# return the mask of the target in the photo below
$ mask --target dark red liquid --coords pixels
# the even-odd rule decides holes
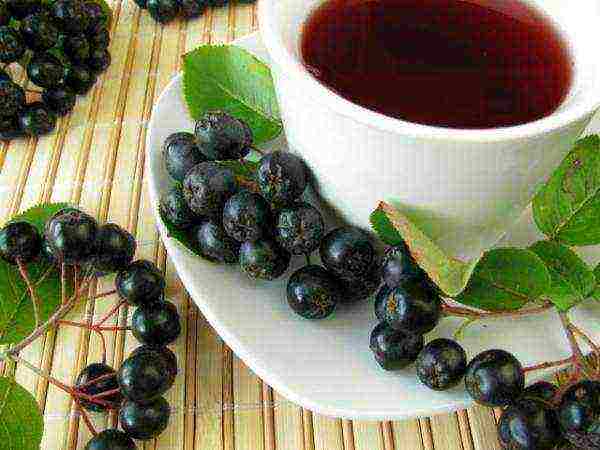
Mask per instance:
[[[304,27],[301,46],[304,63],[314,76],[325,85],[350,101],[386,115],[416,123],[457,128],[494,128],[526,123],[551,114],[565,98],[571,86],[573,65],[567,45],[555,27],[543,14],[518,0],[327,0],[309,16]]]

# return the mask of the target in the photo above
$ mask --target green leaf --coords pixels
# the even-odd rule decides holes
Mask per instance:
[[[55,214],[59,211],[72,205],[66,203],[49,203],[47,204],[37,205],[28,209],[22,213],[12,217],[9,222],[20,221],[27,221],[36,227],[40,233],[43,233],[46,222]]]
[[[212,110],[224,111],[247,123],[252,130],[255,144],[260,144],[271,140],[280,134],[282,130],[276,96],[270,71],[266,65],[245,50],[235,46],[218,46],[206,45],[184,55],[184,94],[188,108],[193,118],[197,120],[206,112]]]
[[[533,207],[535,221],[540,230],[552,240],[558,240],[568,245],[579,246],[600,244],[600,181],[600,137],[592,135],[578,141],[573,149],[567,156],[545,185],[534,198]]]
[[[596,300],[600,301],[600,263],[599,263],[594,270],[595,279],[596,281],[596,285],[594,290],[592,293],[592,298],[593,296]]]
[[[0,444],[3,449],[10,450],[39,450],[43,434],[44,425],[42,415],[35,399],[28,391],[21,386],[12,378],[4,377],[0,377]]]
[[[403,240],[409,248],[413,257],[422,269],[426,271],[434,283],[447,295],[454,297],[464,290],[480,257],[468,262],[463,262],[450,257],[403,214],[387,203],[381,202],[378,208],[371,216],[371,222],[375,231],[379,234],[383,241],[391,245],[396,245]]]
[[[493,249],[485,254],[475,269],[467,287],[455,300],[463,304],[492,311],[518,310],[526,304],[537,300],[548,291],[551,283],[551,278],[545,264],[536,254],[529,250],[512,248]]]
[[[559,310],[567,312],[570,308],[583,301],[589,296],[595,287],[596,280],[593,272],[581,258],[569,248],[554,241],[540,241],[531,246],[530,250],[537,254],[543,260],[547,267],[551,276],[551,286],[545,295],[554,303]]]
[[[176,227],[163,215],[162,211],[159,211],[160,216],[162,221],[167,229],[167,235],[180,243],[195,255],[200,257],[205,260],[209,262],[214,263],[206,258],[194,242],[190,237],[189,233],[185,230],[181,230]]]

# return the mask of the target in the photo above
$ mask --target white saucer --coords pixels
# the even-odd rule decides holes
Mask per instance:
[[[182,75],[177,75],[162,93],[153,110],[146,146],[150,194],[157,223],[167,250],[186,288],[209,322],[238,356],[259,376],[288,399],[321,414],[356,419],[395,419],[444,413],[469,406],[471,402],[461,387],[444,393],[433,392],[419,383],[412,369],[398,372],[386,372],[380,369],[372,357],[368,347],[369,333],[376,323],[371,301],[347,309],[339,308],[331,319],[311,322],[300,318],[292,313],[285,300],[285,287],[287,276],[276,282],[268,283],[251,281],[236,268],[212,265],[195,256],[168,235],[158,216],[158,199],[170,183],[161,158],[161,144],[168,135],[176,131],[193,130],[193,122],[187,111],[182,94]],[[481,322],[468,328],[462,341],[470,356],[488,348],[501,348],[514,352],[525,365],[568,357],[568,348],[555,314],[548,313],[531,318]],[[572,314],[575,321],[600,339],[600,303],[588,302]],[[503,241],[503,245],[526,245],[537,238],[528,212]],[[234,42],[265,61],[269,58],[257,33]],[[432,335],[451,336],[458,323],[452,319],[445,319]],[[600,248],[588,248],[585,256],[590,263],[600,260]],[[594,130],[600,130],[600,124],[596,120]]]

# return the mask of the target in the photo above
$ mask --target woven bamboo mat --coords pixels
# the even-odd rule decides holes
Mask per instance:
[[[168,281],[167,295],[178,305],[183,324],[183,334],[174,347],[180,363],[180,375],[168,396],[173,412],[169,428],[157,441],[140,445],[139,449],[177,450],[495,450],[500,448],[495,433],[495,413],[488,409],[478,408],[429,419],[376,423],[336,420],[313,414],[284,399],[258,378],[220,340],[187,296],[157,234],[144,181],[144,140],[152,105],[173,74],[180,70],[180,55],[203,43],[227,42],[255,30],[256,22],[254,6],[242,5],[208,11],[201,19],[187,23],[177,22],[165,27],[158,26],[130,0],[117,0],[113,3],[114,13],[111,67],[88,96],[80,99],[74,113],[60,121],[57,132],[41,139],[22,140],[0,145],[0,223],[14,214],[40,202],[67,201],[79,205],[102,220],[115,222],[129,229],[138,239],[138,257],[152,259],[165,271]],[[82,449],[91,435],[74,413],[73,404],[63,392],[34,377],[24,367],[1,366],[5,374],[14,374],[19,382],[34,393],[44,411],[45,432],[41,448],[51,450]],[[45,369],[57,378],[71,383],[84,365],[100,359],[100,341],[86,330],[62,327],[26,349],[21,356]],[[108,361],[116,367],[137,344],[129,334],[107,333]],[[117,298],[108,298],[84,305],[72,313],[73,320],[85,321],[101,316],[115,304]],[[95,414],[94,421],[99,429],[115,423],[115,417]],[[125,306],[113,322],[124,325],[130,312]],[[94,289],[99,292],[109,289],[101,281]]]

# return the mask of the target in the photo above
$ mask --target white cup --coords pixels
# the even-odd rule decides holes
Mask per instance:
[[[261,34],[271,58],[274,79],[287,138],[292,150],[301,154],[314,173],[319,193],[346,221],[362,227],[369,227],[368,216],[381,200],[389,201],[418,223],[446,251],[459,258],[470,257],[492,246],[523,212],[539,187],[553,171],[586,127],[600,103],[600,2],[596,0],[527,0],[547,14],[563,33],[571,48],[574,64],[574,81],[569,95],[555,113],[543,119],[519,126],[485,130],[463,130],[418,125],[376,113],[344,99],[318,82],[302,64],[300,45],[303,22],[323,0],[260,0],[258,10]],[[487,2],[499,0],[471,0]]]

